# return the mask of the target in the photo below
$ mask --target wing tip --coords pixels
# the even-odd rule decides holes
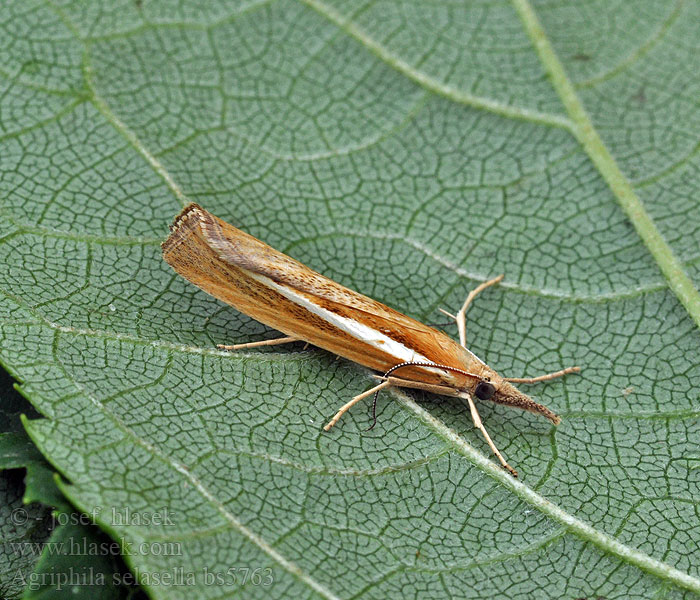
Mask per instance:
[[[172,224],[170,226],[170,231],[174,232],[184,225],[193,217],[197,219],[200,219],[206,211],[202,207],[196,203],[188,203],[174,219]]]
[[[173,250],[183,239],[188,231],[190,231],[200,223],[206,220],[207,211],[199,205],[195,203],[188,203],[174,219],[172,223],[169,227],[170,233],[166,239],[162,242],[161,247],[164,255]]]

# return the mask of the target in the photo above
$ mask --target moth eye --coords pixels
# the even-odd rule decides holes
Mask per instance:
[[[494,386],[490,383],[482,381],[477,384],[475,391],[475,395],[478,399],[483,400],[487,400],[491,398],[494,394],[496,390]]]

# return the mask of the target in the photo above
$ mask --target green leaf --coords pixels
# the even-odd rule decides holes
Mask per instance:
[[[13,387],[15,381],[0,368],[0,598],[19,598],[36,565],[39,553],[38,548],[49,539],[53,526],[50,508],[36,503],[25,505],[29,500],[23,496],[25,489],[23,467],[37,466],[45,462],[43,458],[22,428],[20,417],[22,413],[36,414],[32,407]]]
[[[39,554],[38,550],[49,538],[53,524],[49,507],[37,504],[23,505],[22,486],[23,472],[18,469],[0,471],[0,598],[7,599],[19,598],[34,570]]]
[[[0,17],[1,143],[0,287],[0,357],[45,419],[30,422],[28,432],[66,481],[63,492],[125,546],[125,559],[153,598],[216,596],[334,598],[528,598],[532,597],[689,598],[700,592],[698,498],[700,483],[698,439],[700,222],[697,199],[698,80],[694,47],[700,10],[694,2],[499,3],[306,1],[78,3],[67,0],[49,3],[11,2]],[[476,284],[504,271],[505,282],[482,295],[469,312],[468,345],[500,372],[517,377],[581,363],[582,375],[527,388],[564,418],[557,430],[532,415],[484,403],[480,414],[496,443],[524,477],[516,482],[494,464],[464,405],[449,399],[395,391],[382,395],[379,424],[369,433],[367,411],[357,407],[328,435],[320,429],[342,403],[371,384],[370,372],[302,345],[224,355],[213,346],[276,335],[178,278],[161,260],[159,245],[174,214],[191,199],[216,214],[338,281],[429,323],[443,320],[436,308],[455,309]],[[242,582],[244,568],[263,576]]]
[[[132,576],[124,567],[120,552],[120,543],[111,540],[96,527],[73,519],[77,513],[66,514],[65,522],[55,528],[48,542],[43,546],[42,553],[32,575],[27,580],[22,600],[36,600],[72,598],[89,600],[98,597],[105,600],[134,597],[137,589],[131,586],[134,580]],[[145,598],[145,594],[141,593],[138,598]]]
[[[84,515],[76,512],[56,485],[56,473],[46,462],[26,433],[15,429],[21,426],[18,414],[24,413],[35,414],[34,410],[12,387],[12,380],[3,370],[0,374],[2,426],[10,430],[0,434],[0,549],[2,564],[0,570],[0,597],[5,598],[43,599],[82,598],[94,598],[97,593],[102,598],[132,598],[139,592],[121,559],[119,543],[113,542]]]
[[[20,468],[35,462],[43,462],[43,457],[38,451],[33,443],[24,432],[9,432],[0,434],[0,470]]]
[[[5,440],[1,447],[6,450],[10,447],[6,444],[16,443],[21,444],[23,439],[27,440],[21,422],[21,415],[25,414],[35,418],[39,416],[29,402],[20,395],[15,388],[15,380],[5,371],[0,368],[0,441],[5,435],[9,436]],[[0,462],[0,468],[11,468],[9,467],[4,467]],[[3,450],[0,450],[0,456],[4,455]],[[10,438],[15,442],[9,442]]]

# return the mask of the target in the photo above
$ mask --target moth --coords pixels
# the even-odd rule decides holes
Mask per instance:
[[[517,389],[512,383],[531,383],[547,380],[580,370],[573,367],[535,378],[503,378],[466,347],[466,310],[477,294],[502,280],[502,275],[483,283],[469,294],[461,309],[455,315],[445,312],[458,324],[459,343],[444,333],[403,314],[379,302],[341,285],[218,218],[197,204],[191,203],[174,220],[169,237],[162,244],[163,259],[180,275],[206,292],[256,320],[285,334],[279,339],[235,345],[218,345],[221,349],[232,350],[297,341],[304,341],[383,374],[375,387],[353,398],[342,407],[323,429],[330,430],[349,408],[374,393],[373,413],[376,423],[376,402],[378,391],[389,386],[415,388],[466,400],[474,423],[504,468],[517,477],[517,472],[506,462],[484,427],[477,410],[474,398],[511,406],[542,415],[556,425],[561,421],[556,414]]]

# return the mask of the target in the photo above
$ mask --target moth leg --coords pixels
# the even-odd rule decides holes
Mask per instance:
[[[346,412],[356,403],[390,385],[393,383],[387,379],[373,388],[354,397],[348,402],[342,406],[332,419],[324,426],[323,430],[328,431],[335,425],[345,412]]]
[[[475,404],[470,394],[465,394],[467,400],[469,405],[471,414],[475,427],[480,430],[492,451],[498,458],[504,468],[517,478],[519,473],[514,469],[507,463],[502,455],[493,442],[490,436],[484,427],[479,415]]]
[[[230,345],[217,344],[216,348],[223,350],[238,350],[265,346],[269,346],[299,341],[298,338],[292,337],[283,337],[274,339],[240,344]]]
[[[467,309],[476,296],[485,289],[500,282],[504,276],[502,273],[501,275],[482,283],[469,293],[463,305],[456,315],[450,313],[441,309],[439,309],[442,313],[452,318],[456,321],[459,333],[460,345],[466,348],[466,313]]]
[[[531,378],[504,378],[505,381],[513,383],[534,383],[553,379],[572,373],[580,372],[580,367],[576,366],[572,367],[569,367],[553,373]]]

